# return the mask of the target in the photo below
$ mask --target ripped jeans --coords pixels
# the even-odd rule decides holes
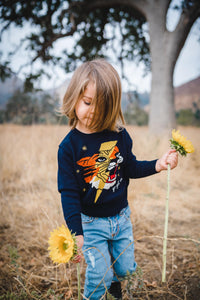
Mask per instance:
[[[112,217],[106,217],[102,218],[90,217],[82,214],[82,221],[84,236],[84,241],[83,252],[87,266],[85,278],[84,295],[84,299],[99,300],[105,293],[106,289],[109,289],[112,281],[117,281],[126,275],[127,271],[132,274],[136,269],[137,265],[134,258],[134,246],[132,228],[130,217],[130,209],[128,205],[126,208],[122,209],[120,213]]]

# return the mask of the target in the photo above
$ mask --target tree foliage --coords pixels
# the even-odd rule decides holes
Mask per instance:
[[[31,25],[31,31],[19,42],[22,44],[26,42],[26,51],[31,53],[30,64],[34,64],[37,60],[41,60],[43,64],[55,64],[61,66],[68,72],[74,70],[80,60],[83,61],[99,56],[105,56],[110,54],[108,49],[112,49],[121,65],[123,71],[123,65],[124,59],[138,62],[143,61],[148,69],[150,68],[149,39],[147,32],[147,18],[146,13],[142,6],[149,6],[148,1],[122,0],[39,0],[25,1],[27,0],[0,0],[0,19],[2,23],[1,35],[13,24],[17,27],[22,27],[28,23]],[[182,10],[182,14],[191,13],[199,15],[199,0],[182,0],[174,8]],[[56,52],[56,41],[71,36],[74,38],[74,48],[70,49],[66,44],[66,48],[59,56]],[[9,60],[3,62],[1,58],[0,63],[0,76],[3,80],[12,71],[9,67]],[[37,74],[29,74],[32,81],[45,71],[39,70]],[[168,8],[171,1],[165,1],[161,0]],[[116,48],[116,38],[120,41]],[[15,53],[15,50],[10,56]]]
[[[45,64],[53,64],[61,66],[68,72],[74,70],[80,60],[83,61],[96,57],[103,57],[110,54],[110,48],[120,63],[123,70],[123,63],[125,58],[131,61],[135,60],[137,62],[143,61],[149,70],[150,62],[149,47],[145,28],[146,20],[144,16],[137,10],[129,6],[123,5],[123,1],[110,1],[110,5],[105,5],[105,1],[82,0],[78,1],[74,0],[67,1],[63,0],[34,0],[30,1],[22,0],[4,0],[0,2],[0,18],[3,22],[2,34],[13,24],[18,27],[22,27],[27,23],[31,23],[31,32],[19,42],[22,44],[26,42],[26,51],[32,52],[30,64],[34,64],[39,59]],[[56,41],[70,36],[74,36],[74,49],[67,47],[59,56],[56,52]],[[8,72],[9,63],[1,61],[1,77],[5,76]],[[37,74],[28,75],[33,79],[42,73],[41,69]],[[121,42],[116,46],[116,40],[117,39]]]
[[[183,0],[177,1],[165,0],[49,0],[0,0],[0,18],[2,25],[1,36],[9,28],[11,24],[20,27],[30,24],[31,28],[29,32],[21,41],[29,54],[31,69],[27,77],[26,83],[29,89],[33,88],[33,81],[44,73],[44,69],[34,68],[40,60],[43,64],[60,66],[68,72],[73,71],[79,63],[95,57],[110,57],[112,63],[117,61],[121,66],[121,78],[125,77],[124,66],[124,61],[143,61],[148,71],[151,67],[152,74],[149,122],[150,130],[154,132],[174,128],[175,124],[175,117],[173,83],[173,75],[176,62],[194,23],[200,17],[200,0]],[[180,10],[180,17],[174,31],[168,31],[166,24],[168,9],[176,2],[175,8]],[[11,71],[10,60],[15,51],[4,62],[0,53],[0,77],[5,78]],[[65,50],[58,54],[57,42],[67,37],[71,39],[74,47],[70,47],[67,38]]]

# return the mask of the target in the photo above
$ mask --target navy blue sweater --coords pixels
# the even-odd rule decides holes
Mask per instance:
[[[129,178],[139,178],[148,176],[156,173],[155,166],[156,160],[150,161],[138,161],[132,153],[132,141],[127,131],[123,128],[120,132],[106,131],[89,134],[82,133],[75,128],[68,133],[59,146],[58,155],[58,189],[61,194],[62,206],[65,219],[68,227],[72,232],[78,235],[83,234],[81,222],[81,212],[89,216],[98,217],[106,217],[113,216],[119,213],[121,209],[125,208],[128,204],[127,197],[127,189],[129,182]]]

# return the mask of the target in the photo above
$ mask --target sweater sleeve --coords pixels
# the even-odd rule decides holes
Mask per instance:
[[[81,211],[80,196],[80,192],[78,184],[76,179],[74,166],[73,163],[73,156],[71,151],[60,146],[58,152],[58,190],[61,194],[61,199],[64,217],[68,227],[71,232],[77,235],[83,235],[82,225],[81,220]]]
[[[140,178],[149,176],[157,173],[155,167],[157,159],[155,160],[149,161],[145,161],[147,160],[141,161],[137,160],[135,155],[132,152],[132,141],[130,137],[127,132],[127,137],[126,135],[127,141],[127,149],[128,155],[127,162],[127,166],[126,168],[128,175],[129,178]]]

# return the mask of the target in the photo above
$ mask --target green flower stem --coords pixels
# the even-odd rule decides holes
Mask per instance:
[[[81,300],[81,289],[80,274],[80,263],[77,263],[77,273],[78,287],[78,300]]]
[[[163,247],[163,262],[162,277],[162,281],[163,283],[166,282],[166,270],[167,252],[167,244],[168,226],[168,222],[169,206],[169,202],[170,184],[170,164],[168,164],[167,181],[167,194],[166,198],[165,215],[165,225],[164,230]]]

